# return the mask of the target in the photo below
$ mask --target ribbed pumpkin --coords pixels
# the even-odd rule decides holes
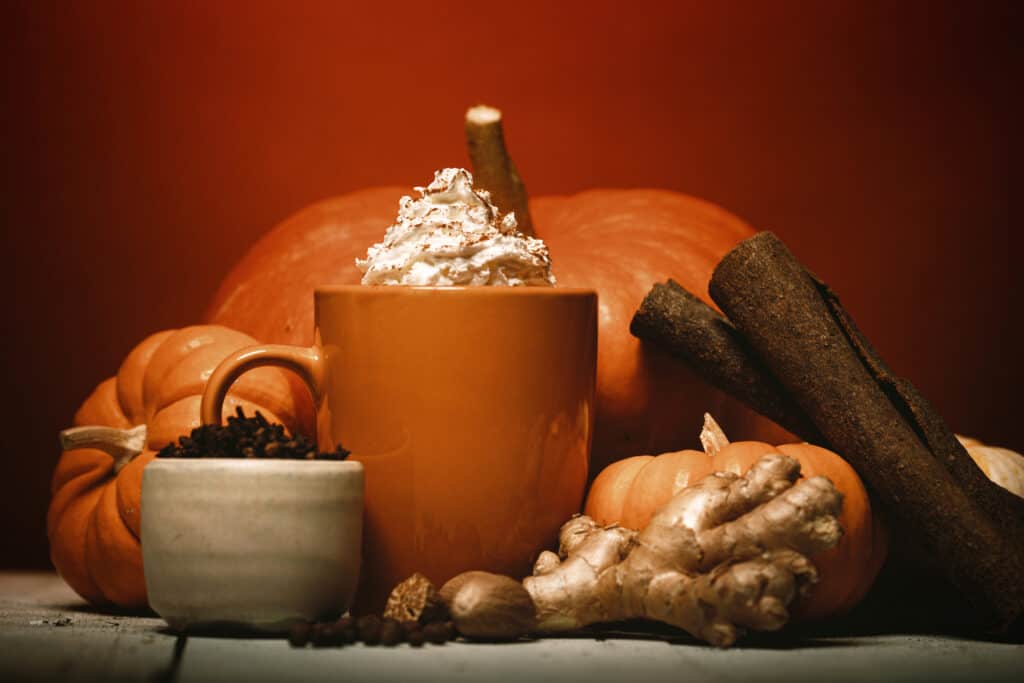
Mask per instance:
[[[537,197],[530,202],[535,232],[548,243],[558,286],[593,288],[600,296],[595,425],[591,465],[593,472],[616,459],[640,452],[660,452],[687,442],[683,424],[720,404],[721,396],[664,353],[644,346],[629,332],[630,319],[653,284],[671,277],[693,292],[704,293],[713,268],[723,254],[754,231],[725,209],[680,193],[653,189],[595,189],[568,197]],[[239,329],[271,343],[310,345],[313,340],[313,291],[318,284],[358,284],[362,276],[354,264],[395,220],[399,198],[409,190],[382,186],[327,200],[304,209],[261,238],[227,276],[206,312],[206,320]]]
[[[593,482],[585,504],[585,514],[604,525],[616,523],[631,529],[642,529],[658,509],[679,491],[715,472],[745,473],[763,454],[779,452],[800,462],[802,477],[821,475],[829,478],[844,497],[840,521],[845,533],[838,546],[813,558],[821,579],[808,597],[794,607],[794,618],[812,620],[842,614],[857,604],[868,592],[883,564],[887,553],[887,535],[877,515],[873,513],[870,500],[862,482],[850,465],[832,451],[804,442],[776,446],[754,441],[728,442],[718,425],[707,415],[701,439],[706,451],[686,450],[658,455],[639,455],[616,462],[603,470]]]
[[[111,603],[126,607],[145,606],[146,594],[140,545],[141,485],[143,469],[159,449],[200,425],[200,398],[208,378],[217,364],[232,352],[257,342],[252,337],[224,327],[208,325],[159,332],[148,337],[128,353],[116,375],[100,383],[74,416],[74,428],[61,433],[65,448],[52,479],[52,496],[47,521],[52,560],[59,573],[77,593],[93,604]],[[302,418],[311,414],[308,393],[283,371],[266,367],[247,374],[233,386],[223,409],[226,415],[241,407],[250,415],[257,409],[269,420],[281,422],[289,429],[311,434],[312,425]]]

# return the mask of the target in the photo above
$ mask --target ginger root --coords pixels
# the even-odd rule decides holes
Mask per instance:
[[[676,626],[713,645],[727,647],[734,643],[744,629],[776,630],[788,622],[788,605],[817,581],[817,572],[807,557],[835,545],[843,532],[837,520],[843,498],[827,478],[815,477],[797,482],[801,467],[794,459],[771,453],[760,459],[744,477],[719,472],[680,492],[657,512],[645,529],[637,533],[617,526],[601,527],[587,516],[575,516],[561,528],[559,554],[544,551],[535,564],[534,575],[521,582],[533,601],[534,615],[530,633],[555,633],[575,630],[591,624],[632,619],[650,619]],[[452,615],[458,630],[467,637],[490,637],[472,632],[474,623],[492,623],[485,612],[492,609],[508,610],[508,600],[496,594],[488,598],[486,585],[475,585],[477,577],[462,575],[454,579],[460,592],[473,589],[473,609]]]

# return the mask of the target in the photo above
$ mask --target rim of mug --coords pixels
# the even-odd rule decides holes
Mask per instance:
[[[330,294],[359,291],[376,292],[453,293],[473,292],[481,295],[512,296],[536,295],[547,296],[572,295],[577,296],[597,295],[597,291],[592,288],[549,286],[497,286],[481,285],[469,286],[465,285],[451,286],[394,285],[335,284],[314,287],[315,295]]]

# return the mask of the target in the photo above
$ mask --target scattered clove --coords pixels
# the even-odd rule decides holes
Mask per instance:
[[[393,647],[405,642],[414,647],[420,647],[427,643],[442,644],[456,638],[458,634],[452,621],[437,621],[423,625],[414,620],[401,621],[393,618],[383,618],[378,615],[365,615],[355,619],[349,616],[344,616],[335,621],[313,623],[301,622],[293,625],[288,634],[288,641],[292,646],[301,648],[311,644],[315,647],[337,647],[360,642],[370,646],[380,645]]]

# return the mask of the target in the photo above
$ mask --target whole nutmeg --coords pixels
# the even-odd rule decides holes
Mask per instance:
[[[483,640],[512,640],[530,632],[535,624],[535,609],[532,599],[521,583],[509,577],[480,571],[472,571],[456,576],[443,586],[440,592],[445,599],[455,627],[462,636]]]
[[[442,585],[439,591],[440,596],[446,606],[450,607],[458,590],[469,580],[479,577],[483,578],[494,575],[488,572],[482,571],[466,571],[452,578]]]

